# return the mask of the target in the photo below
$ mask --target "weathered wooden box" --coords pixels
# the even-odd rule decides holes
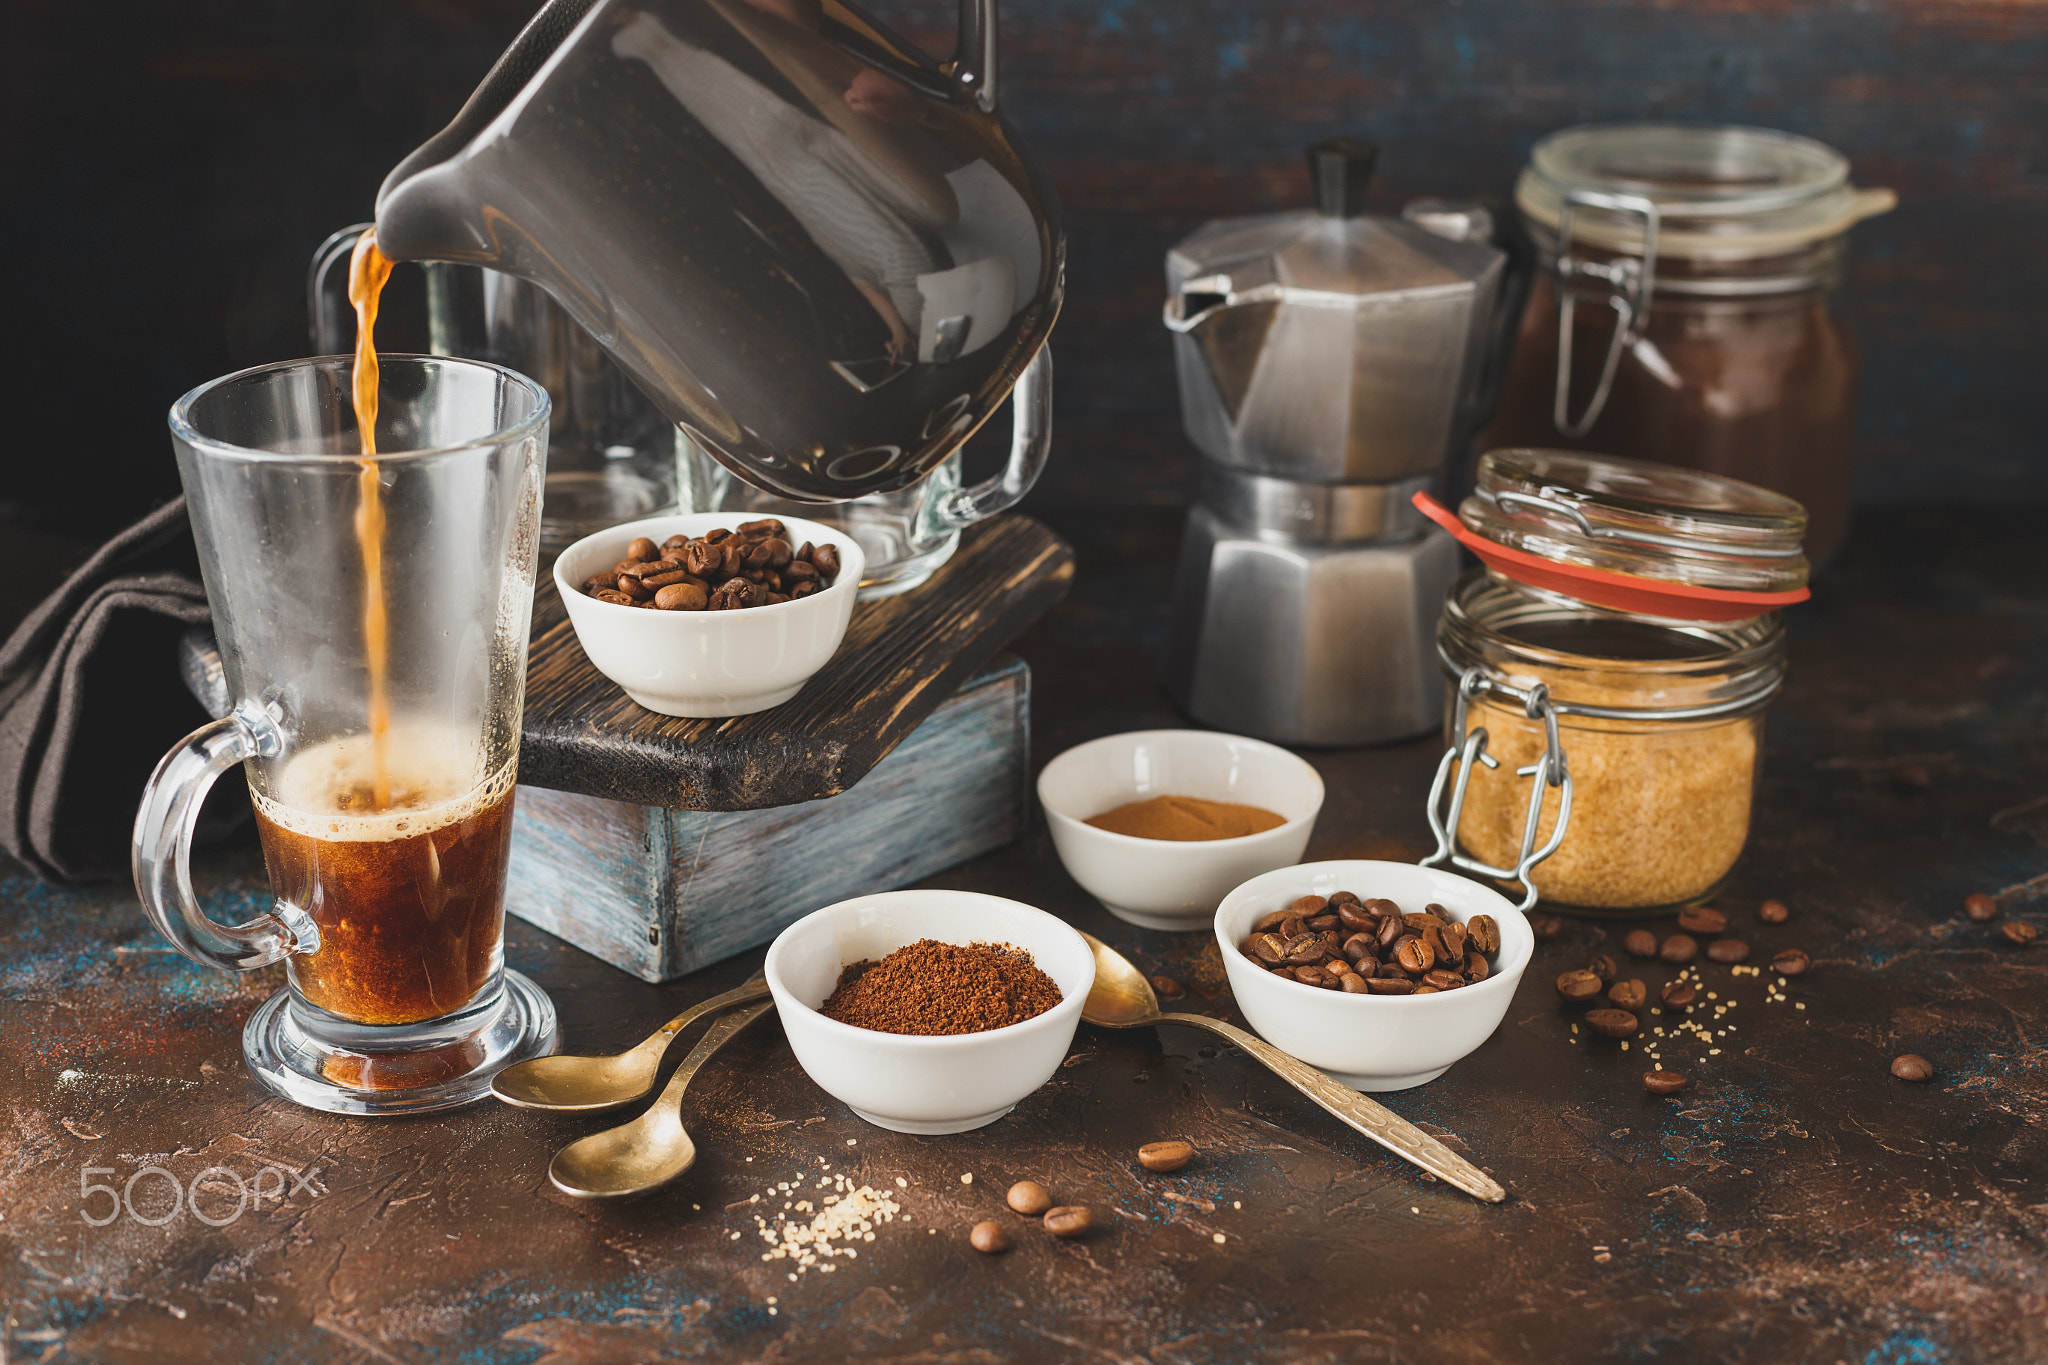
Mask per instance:
[[[715,812],[673,809],[522,785],[516,800],[508,904],[511,913],[647,981],[668,980],[766,941],[802,915],[840,899],[904,885],[1010,842],[1020,835],[1027,807],[1030,674],[1022,660],[1001,657],[959,689],[851,788],[831,797],[764,809]]]

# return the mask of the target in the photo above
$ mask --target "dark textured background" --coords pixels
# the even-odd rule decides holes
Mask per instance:
[[[2036,0],[1864,0],[1859,4],[1734,0],[1010,0],[1005,17],[1007,109],[1050,165],[1069,214],[1071,304],[1058,332],[1062,450],[1034,504],[1046,513],[1100,496],[1116,504],[1180,502],[1187,484],[1165,335],[1157,322],[1163,249],[1205,217],[1289,205],[1306,194],[1298,147],[1333,131],[1364,131],[1386,144],[1377,198],[1388,209],[1417,193],[1503,192],[1536,136],[1581,120],[1649,117],[1750,122],[1818,136],[1847,152],[1862,183],[1896,188],[1901,209],[1860,229],[1848,299],[1867,352],[1860,488],[1867,502],[2048,501],[2048,386],[2030,372],[2048,338],[2048,258],[2037,248],[2048,210],[2048,5]],[[382,173],[447,119],[535,4],[529,0],[123,0],[13,0],[0,59],[5,252],[20,271],[7,321],[15,357],[3,383],[14,441],[1,494],[41,521],[91,533],[175,490],[161,414],[183,390],[220,372],[304,352],[301,269],[328,230],[365,217]],[[939,52],[949,50],[952,0],[877,0],[875,9]]]

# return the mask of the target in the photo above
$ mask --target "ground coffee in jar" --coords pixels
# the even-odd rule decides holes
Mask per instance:
[[[830,1018],[856,1027],[903,1035],[945,1036],[981,1032],[1021,1023],[1058,1005],[1063,998],[1058,985],[1037,966],[1029,952],[1007,944],[949,944],[926,938],[895,950],[882,958],[848,965],[820,1011]]]

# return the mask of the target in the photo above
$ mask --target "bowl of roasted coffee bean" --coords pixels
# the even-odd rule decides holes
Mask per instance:
[[[594,665],[640,705],[662,714],[686,717],[730,717],[768,709],[790,699],[836,653],[848,626],[864,564],[863,551],[849,536],[823,524],[791,518],[744,519],[725,512],[656,517],[608,529],[571,544],[555,561],[554,578],[580,644]]]
[[[1083,937],[1057,917],[1020,902],[969,892],[917,890],[872,894],[828,906],[790,925],[771,945],[763,968],[788,1042],[810,1079],[869,1123],[898,1132],[933,1134],[964,1132],[997,1121],[1056,1072],[1066,1055],[1095,975],[1094,956]]]
[[[1533,952],[1534,936],[1523,915],[1498,892],[1460,875],[1406,863],[1348,860],[1301,864],[1256,877],[1229,893],[1216,912],[1215,929],[1232,992],[1251,1027],[1272,1044],[1361,1091],[1399,1090],[1429,1082],[1484,1042],[1499,1025]]]

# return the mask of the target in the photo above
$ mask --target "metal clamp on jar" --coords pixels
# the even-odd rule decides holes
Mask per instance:
[[[1448,746],[1431,791],[1429,815],[1438,848],[1425,862],[1524,886],[1524,910],[1537,902],[1592,915],[1637,915],[1703,902],[1717,892],[1747,843],[1766,709],[1782,684],[1787,660],[1780,608],[1806,599],[1805,513],[1794,500],[1736,480],[1624,459],[1559,451],[1503,450],[1482,457],[1475,491],[1455,515],[1424,493],[1415,503],[1483,561],[1454,585],[1439,623],[1438,650],[1448,681]]]

